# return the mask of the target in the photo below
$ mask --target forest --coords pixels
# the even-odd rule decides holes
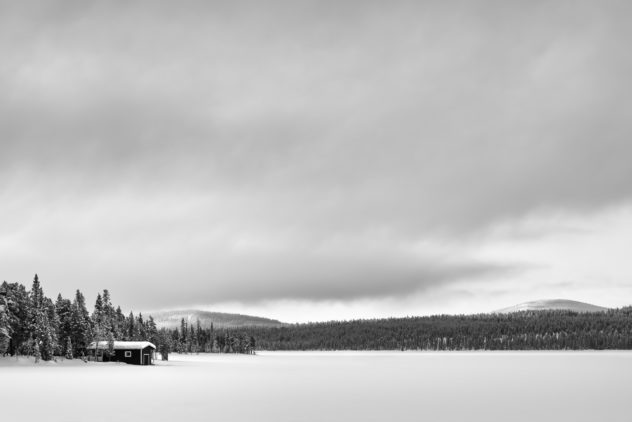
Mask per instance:
[[[110,292],[106,289],[97,295],[92,313],[89,312],[84,295],[78,289],[73,299],[63,298],[60,293],[54,301],[46,296],[36,273],[30,290],[20,283],[3,282],[0,286],[0,356],[7,354],[33,356],[38,360],[53,360],[57,357],[71,358],[85,358],[87,354],[87,346],[94,341],[151,341],[165,360],[171,351],[185,352],[248,353],[254,352],[255,339],[239,333],[231,333],[225,330],[214,330],[213,327],[202,329],[199,324],[189,326],[184,320],[176,333],[163,329],[158,329],[151,315],[145,319],[140,313],[136,316],[131,312],[126,316],[118,305],[115,309],[111,301]]]
[[[245,327],[235,339],[252,339],[250,346],[254,349],[254,338],[258,350],[437,350],[441,351],[462,350],[539,350],[632,349],[632,306],[605,312],[583,313],[568,311],[527,311],[503,314],[454,315],[325,322],[302,324],[289,324],[279,327]],[[180,328],[171,330],[172,344],[181,352],[210,351],[209,334],[205,329],[187,327],[183,319]],[[214,345],[212,350],[221,349],[224,345]]]
[[[483,350],[537,350],[632,349],[632,306],[605,312],[581,313],[566,311],[527,311],[504,314],[452,315],[327,322],[289,325],[276,328],[249,328],[248,335],[256,336],[259,349],[268,350]]]
[[[324,322],[301,324],[288,324],[278,327],[245,327],[235,330],[202,326],[199,321],[192,323],[182,319],[179,327],[171,329],[159,329],[151,316],[124,314],[120,307],[113,307],[108,289],[97,295],[92,314],[88,311],[85,298],[78,289],[72,301],[58,294],[56,302],[45,296],[36,274],[31,289],[27,291],[23,284],[3,282],[0,289],[0,354],[36,356],[36,359],[51,360],[58,356],[69,358],[86,356],[86,347],[93,341],[144,340],[154,343],[165,360],[170,352],[187,353],[253,353],[257,350],[533,350],[632,349],[632,307],[609,310],[605,312],[583,313],[568,311],[527,311],[503,314],[453,315]]]

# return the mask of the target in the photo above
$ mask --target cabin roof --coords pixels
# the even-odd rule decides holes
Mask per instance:
[[[156,349],[156,346],[150,342],[146,341],[114,341],[114,350],[140,350],[149,347]],[[109,341],[99,341],[98,347],[100,350],[109,348]],[[87,349],[95,349],[95,342],[91,342]]]

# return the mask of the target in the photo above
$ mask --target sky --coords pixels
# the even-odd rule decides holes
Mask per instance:
[[[47,295],[71,297],[79,288],[92,304],[98,291],[109,288],[114,303],[133,310],[192,308],[260,315],[291,322],[490,311],[529,300],[563,298],[616,307],[632,304],[632,87],[630,3],[623,1],[392,1],[318,1],[180,1],[96,1],[0,2],[0,279],[29,285],[37,272]]]

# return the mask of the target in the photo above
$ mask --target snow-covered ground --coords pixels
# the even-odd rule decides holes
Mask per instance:
[[[170,362],[159,362],[152,368],[113,363],[85,363],[76,360],[34,364],[24,359],[0,358],[0,421],[171,421],[210,421],[219,422],[242,421],[446,421],[632,421],[632,401],[629,388],[632,377],[632,352],[450,352],[444,353],[410,352],[261,352],[257,356],[235,355],[170,355]]]

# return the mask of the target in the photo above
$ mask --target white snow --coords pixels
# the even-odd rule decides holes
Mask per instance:
[[[632,352],[346,352],[261,352],[257,355],[170,355],[170,362],[159,362],[154,366],[137,366],[118,363],[84,363],[78,360],[34,364],[26,359],[0,358],[0,420],[5,421],[176,421],[280,421],[391,421],[404,420],[427,421],[628,421],[632,412],[632,403],[629,399],[629,381],[632,377]]]
[[[113,348],[116,350],[121,350],[125,349],[130,350],[143,349],[149,346],[155,349],[157,348],[153,343],[145,341],[114,341]],[[99,341],[98,349],[106,349],[110,346],[108,341]],[[93,342],[88,345],[87,349],[95,349],[95,342]]]
[[[549,299],[547,300],[539,300],[521,303],[520,304],[494,311],[496,313],[511,313],[523,311],[559,310],[564,310],[578,312],[604,312],[609,309],[602,307],[587,303],[563,299]]]

